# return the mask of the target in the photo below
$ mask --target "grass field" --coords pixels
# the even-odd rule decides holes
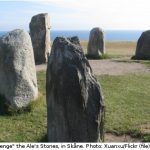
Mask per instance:
[[[133,56],[135,53],[136,46],[136,42],[107,42],[105,43],[106,53],[112,57],[116,57],[127,56]],[[83,48],[85,53],[87,53],[87,46],[88,42],[86,41],[81,41],[81,44]]]
[[[106,76],[99,76],[98,79],[102,85],[105,98],[106,106],[106,131],[109,132],[113,132],[117,134],[121,134],[125,133],[136,136],[142,136],[145,140],[149,140],[150,141],[150,106],[150,94],[149,90],[150,86],[150,79],[149,75],[132,75],[114,76],[110,76],[104,75]]]
[[[38,85],[40,93],[40,98],[39,98],[37,103],[33,103],[32,106],[32,111],[16,115],[17,114],[11,115],[13,116],[5,115],[0,116],[0,142],[35,142],[42,141],[46,133],[47,121],[46,122],[47,115],[46,110],[45,91],[45,72],[41,72],[43,73],[38,73]]]
[[[150,123],[150,93],[149,91],[150,87],[150,79],[149,75],[132,75],[114,76],[110,76],[106,75],[104,76],[99,76],[97,77],[101,84],[105,98],[106,108],[106,131],[114,133],[119,134],[127,133],[133,136],[139,136],[145,141],[150,141],[150,127],[149,129]],[[40,100],[32,106],[32,111],[16,115],[8,116],[0,116],[0,142],[4,141],[7,142],[36,142],[43,141],[46,134],[47,126],[46,120],[47,116],[46,110],[45,95],[45,72],[38,72],[38,82],[40,94]]]
[[[98,81],[100,82],[102,87],[106,105],[106,132],[114,133],[118,135],[123,134],[130,134],[131,136],[140,137],[144,141],[150,141],[150,91],[149,93],[150,85],[150,78],[149,74],[129,74],[127,75],[115,76],[105,75],[101,76],[97,76]],[[47,130],[47,117],[45,95],[45,72],[38,72],[38,85],[40,93],[40,96],[37,102],[31,105],[31,112],[22,113],[17,115],[17,114],[11,115],[13,116],[7,115],[0,115],[0,142],[35,142],[46,141],[45,137]],[[131,42],[106,42],[106,47],[107,53],[113,57],[122,57],[122,59],[117,61],[130,62],[136,62],[145,64],[150,67],[150,61],[138,61],[126,59],[123,57],[129,56],[129,57],[133,55],[135,51],[135,44],[137,43]],[[87,42],[83,40],[81,43],[86,53]]]

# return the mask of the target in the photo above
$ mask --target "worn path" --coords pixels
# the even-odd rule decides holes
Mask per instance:
[[[106,75],[104,74],[113,75],[121,75],[131,73],[150,73],[150,68],[146,67],[146,65],[138,63],[133,63],[135,62],[130,63],[124,62],[118,62],[114,60],[109,59],[105,60],[107,59],[103,60],[89,60],[91,66],[95,75]],[[37,71],[45,71],[46,69],[46,64],[41,64],[43,65],[37,65],[36,68]]]
[[[104,60],[89,60],[91,66],[95,75],[106,75],[104,74],[111,75],[121,75],[131,73],[150,73],[150,68],[146,67],[146,65],[138,63],[133,63],[135,62],[130,63],[126,62],[119,62],[115,60],[110,59],[106,59]],[[141,139],[133,138],[131,136],[127,135],[116,136],[116,135],[110,133],[106,133],[105,136],[105,142],[141,142]],[[43,65],[37,65],[36,68],[37,71],[45,71],[46,69],[46,64],[41,64]]]

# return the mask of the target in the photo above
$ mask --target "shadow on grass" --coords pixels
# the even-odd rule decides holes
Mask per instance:
[[[19,114],[31,112],[32,108],[32,106],[30,105],[26,107],[18,108],[13,108],[9,103],[4,96],[0,95],[0,116],[10,116],[19,115]]]
[[[85,54],[86,58],[89,60],[95,60],[106,59],[110,59],[111,57],[107,54],[103,54],[99,56],[100,55],[93,55]]]
[[[150,60],[150,57],[148,56],[141,56],[143,57],[135,56],[135,55],[131,57],[131,60]]]
[[[9,114],[7,114],[8,106],[6,103],[6,100],[4,96],[0,95],[0,115],[4,115],[4,116]]]
[[[41,139],[40,138],[39,142],[44,142],[42,143],[47,142],[48,142],[48,135],[46,134],[44,135],[43,135]]]

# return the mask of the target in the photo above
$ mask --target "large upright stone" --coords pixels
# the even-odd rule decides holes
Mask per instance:
[[[7,104],[13,108],[17,108],[26,107],[29,103],[37,98],[38,94],[37,82],[35,65],[33,51],[31,40],[31,39],[28,33],[22,30],[18,29],[8,33],[0,39],[0,95],[4,97],[5,97],[6,101]]]
[[[82,49],[79,42],[78,38],[76,37],[69,38],[57,37],[53,43],[51,54],[49,58],[47,70],[47,77],[46,94],[47,98],[48,120],[48,141],[51,142],[98,142],[103,140],[103,136],[104,134],[103,130],[104,116],[104,103],[100,86],[96,79],[92,73],[92,70],[87,59],[85,57]]]
[[[133,58],[138,59],[143,59],[148,60],[146,59],[150,60],[150,30],[143,32],[138,40],[137,44],[136,49],[135,57]]]
[[[42,13],[44,14],[39,14],[32,17],[31,21],[29,27],[30,25],[30,33],[33,46],[35,59],[36,64],[40,64],[45,63],[47,62],[47,58],[50,52],[51,47],[50,46],[50,33],[49,28],[50,30],[50,24],[49,15],[46,13]]]
[[[90,56],[93,57],[91,56],[99,57],[103,54],[105,53],[105,44],[104,37],[104,33],[101,28],[95,27],[97,28],[93,28],[90,32],[89,41],[88,43],[87,54],[90,58]]]

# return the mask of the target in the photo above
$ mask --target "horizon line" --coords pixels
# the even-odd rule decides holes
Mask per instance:
[[[145,31],[149,29],[103,29],[101,28],[103,31]],[[50,29],[50,31],[89,31],[92,30],[93,28],[90,29]],[[8,31],[12,31],[16,29],[22,29],[22,30],[25,30],[29,32],[30,31],[22,28],[15,28],[10,30],[0,30],[0,32],[8,32]],[[150,30],[150,29],[149,30]]]

